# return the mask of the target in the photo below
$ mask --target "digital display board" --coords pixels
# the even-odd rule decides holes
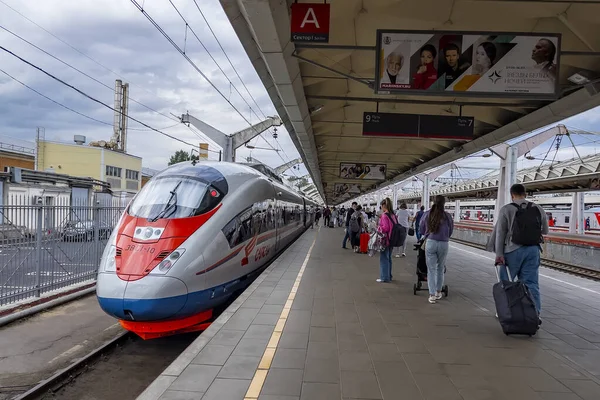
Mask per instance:
[[[474,117],[465,117],[430,115],[365,112],[363,118],[363,136],[400,137],[427,139],[470,140],[474,138]]]

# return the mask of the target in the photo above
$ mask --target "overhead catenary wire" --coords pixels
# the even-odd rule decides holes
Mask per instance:
[[[228,82],[229,82],[230,88],[232,87],[249,109],[251,114],[253,114],[260,119],[260,117],[240,92],[236,86],[229,78],[227,74],[208,49],[196,33],[187,20],[179,10],[172,0],[168,0],[171,5],[184,23],[185,25],[186,39],[184,43],[184,49],[181,51],[182,55],[186,55],[185,48],[185,44],[187,41],[187,31],[189,30],[207,53],[211,59],[215,64]],[[246,86],[221,45],[219,41],[219,45],[225,54],[230,64],[233,68],[248,93],[265,119],[266,116]],[[269,147],[277,152],[278,150],[273,146],[259,133],[258,137],[262,138],[266,142]],[[235,108],[232,102],[221,93],[219,94],[224,98]],[[290,158],[282,147],[283,146],[279,145],[282,151],[289,160]],[[197,3],[195,4],[205,20],[205,18]],[[283,162],[287,162],[279,155]],[[140,11],[144,14],[143,7]],[[209,82],[217,90],[216,86]],[[249,121],[245,121],[250,125],[252,125]],[[212,33],[212,28],[209,27]],[[148,17],[147,12],[145,15]],[[242,116],[241,112],[238,111]],[[215,36],[213,31],[213,36]],[[275,139],[278,144],[277,139]]]
[[[243,114],[211,80],[206,75],[194,62],[181,48],[147,12],[144,9],[136,0],[130,0],[131,2],[167,40],[188,62],[210,85],[242,118],[249,126],[253,126],[252,124]],[[276,149],[267,141],[268,145],[275,150],[284,163],[286,162]]]
[[[46,75],[60,83],[72,89],[87,98],[115,112],[117,112],[123,115],[121,111],[115,109],[111,106],[91,96],[74,86],[66,82],[46,71],[40,67],[30,62],[11,51],[0,45],[0,49]],[[124,115],[129,119],[154,131],[172,139],[192,147],[196,149],[196,145],[192,144],[188,142],[166,133],[159,130],[129,115]]]
[[[96,122],[104,125],[113,126],[113,124],[99,120],[95,118],[80,112],[69,107],[45,95],[28,85],[21,81],[2,69],[0,69],[0,73],[1,72],[13,80],[42,97],[57,105],[83,117]]]
[[[105,70],[122,79],[131,82],[131,81],[82,51],[72,45],[31,19],[2,0],[0,2],[2,4],[17,14],[30,23],[34,25],[49,35],[99,66]],[[147,109],[173,121],[181,122],[174,117],[168,115],[154,109],[130,97],[130,100],[146,108]],[[9,33],[10,33],[41,51],[63,63],[64,62],[56,57],[21,37],[11,32],[7,28],[2,28]],[[108,88],[114,92],[114,88],[113,88],[82,72],[75,68],[72,68]],[[153,96],[157,95],[151,92],[142,85],[135,84],[135,86],[145,91]],[[209,140],[205,135],[195,132],[196,136],[203,140]],[[137,130],[139,129],[129,127],[128,130]],[[65,64],[71,67],[67,62]],[[131,84],[134,85],[133,81]]]

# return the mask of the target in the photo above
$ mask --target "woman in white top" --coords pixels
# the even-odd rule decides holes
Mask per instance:
[[[398,223],[402,226],[401,243],[400,247],[397,247],[395,257],[401,257],[399,256],[406,257],[405,251],[406,251],[407,236],[409,225],[410,214],[407,208],[406,203],[401,203],[400,208],[396,211],[396,215]]]

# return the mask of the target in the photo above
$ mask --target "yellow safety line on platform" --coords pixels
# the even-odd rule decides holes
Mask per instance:
[[[270,339],[261,359],[261,360],[245,396],[243,400],[257,400],[264,384],[268,371],[270,368],[280,339],[298,288],[316,241],[316,235],[314,240],[310,247],[286,302]]]

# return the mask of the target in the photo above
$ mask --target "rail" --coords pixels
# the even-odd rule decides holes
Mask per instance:
[[[53,394],[59,390],[64,386],[80,375],[84,373],[86,368],[95,361],[99,359],[102,355],[110,351],[133,336],[132,332],[124,331],[114,338],[106,342],[94,350],[53,375],[47,379],[41,382],[24,393],[14,398],[14,400],[31,400],[39,398],[44,394],[49,392]]]
[[[556,261],[557,260],[549,260],[542,257],[541,260],[541,265],[552,269],[571,274],[577,276],[587,278],[596,281],[600,281],[600,271],[596,271],[591,269],[574,265],[569,263]],[[455,238],[451,238],[452,241],[466,245],[472,247],[480,249],[485,249],[486,246],[478,244]]]

